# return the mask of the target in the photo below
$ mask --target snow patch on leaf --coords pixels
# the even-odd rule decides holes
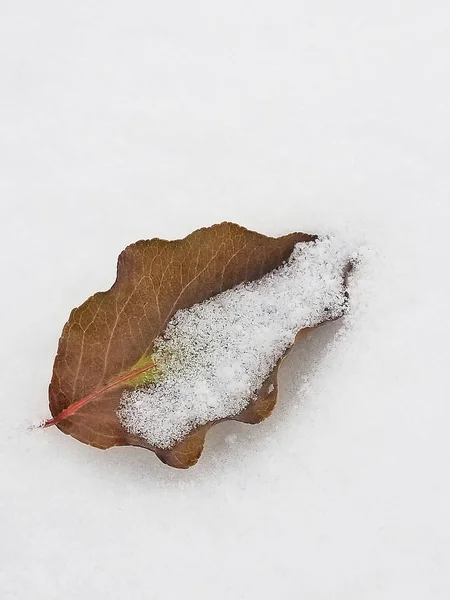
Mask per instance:
[[[244,283],[189,308],[178,311],[172,318],[164,332],[155,342],[153,358],[162,370],[162,379],[136,389],[123,391],[118,415],[123,425],[129,432],[140,436],[153,446],[160,448],[170,448],[195,428],[207,423],[237,415],[249,404],[280,359],[293,344],[298,331],[343,315],[346,303],[344,275],[353,250],[339,239],[326,237],[313,242],[297,244],[285,264],[256,281]]]

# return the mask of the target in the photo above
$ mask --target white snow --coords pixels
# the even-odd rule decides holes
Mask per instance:
[[[447,600],[450,596],[450,382],[449,378],[450,214],[450,3],[446,0],[351,0],[205,1],[4,0],[0,4],[0,267],[1,363],[2,371],[0,437],[0,593],[2,600],[80,600],[140,598],[361,600]],[[293,350],[281,367],[279,401],[271,418],[256,426],[228,422],[211,429],[200,463],[186,471],[170,469],[144,449],[118,448],[104,452],[81,444],[55,429],[29,431],[30,423],[48,416],[47,391],[58,338],[72,308],[114,281],[116,256],[128,244],[145,237],[178,238],[199,227],[229,219],[273,237],[296,230],[335,235],[365,249],[350,291],[351,311],[343,324],[326,324]]]
[[[159,367],[160,379],[156,382],[137,389],[123,392],[118,414],[125,428],[158,448],[170,448],[195,428],[209,422],[234,416],[241,412],[255,396],[279,360],[293,344],[298,331],[343,316],[346,301],[344,278],[352,253],[342,240],[327,237],[312,242],[297,244],[287,262],[257,281],[244,283],[217,295],[206,301],[175,313],[162,335],[156,340],[153,360]]]

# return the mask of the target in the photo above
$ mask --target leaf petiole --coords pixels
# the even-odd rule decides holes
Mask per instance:
[[[46,428],[57,424],[72,415],[85,405],[94,400],[104,393],[116,387],[121,384],[134,378],[144,373],[152,368],[156,367],[156,363],[152,363],[146,366],[136,369],[130,372],[109,384],[81,399],[77,401],[64,410],[57,416],[46,420],[41,427]]]

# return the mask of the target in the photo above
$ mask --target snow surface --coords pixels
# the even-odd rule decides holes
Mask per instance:
[[[450,399],[449,361],[450,151],[450,4],[445,0],[237,1],[126,1],[4,0],[0,4],[0,188],[2,412],[0,422],[0,587],[2,599],[238,599],[447,600],[450,595]],[[201,226],[229,219],[271,236],[298,229],[321,234],[333,233],[367,249],[351,290],[351,319],[325,326],[293,350],[280,371],[280,400],[271,418],[257,426],[224,422],[208,434],[205,452],[197,466],[184,472],[169,468],[144,449],[120,448],[104,452],[82,445],[55,429],[29,431],[29,423],[47,416],[47,389],[58,338],[71,309],[114,281],[116,256],[126,245],[144,237],[178,238]]]
[[[343,240],[327,237],[312,242],[297,244],[288,260],[278,268],[256,281],[244,283],[189,308],[177,311],[161,336],[156,339],[153,360],[159,368],[160,378],[147,386],[123,392],[118,415],[127,430],[142,437],[155,447],[170,448],[195,428],[213,421],[237,415],[249,404],[287,350],[294,344],[297,332],[343,316],[346,303],[344,281],[345,273],[354,253]]]

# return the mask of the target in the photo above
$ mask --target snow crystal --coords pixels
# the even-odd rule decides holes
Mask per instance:
[[[189,308],[178,311],[172,318],[163,334],[156,340],[154,358],[162,371],[159,380],[139,389],[123,393],[118,415],[127,430],[142,437],[155,447],[170,448],[195,427],[216,420],[236,415],[246,407],[268,376],[280,358],[293,343],[297,332],[302,329],[341,316],[345,308],[346,297],[343,282],[344,272],[352,251],[340,240],[327,237],[312,242],[297,244],[288,260],[280,267],[254,282],[246,282]]]

